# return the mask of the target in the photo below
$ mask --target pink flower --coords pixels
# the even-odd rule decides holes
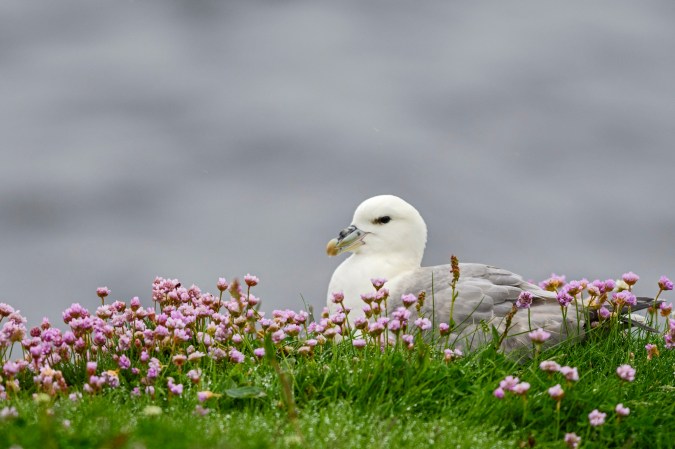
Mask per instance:
[[[659,305],[660,313],[663,317],[667,317],[671,314],[673,305],[671,303],[666,303],[664,302]]]
[[[392,332],[397,333],[401,331],[401,321],[394,319],[388,323],[388,327]]]
[[[559,364],[556,362],[552,360],[547,360],[540,363],[539,368],[543,371],[550,373],[558,372],[561,368]]]
[[[375,278],[370,280],[374,288],[379,291],[382,287],[387,281],[386,279],[382,278]]]
[[[447,362],[451,361],[457,358],[459,358],[463,356],[463,352],[459,349],[450,349],[448,348],[444,350],[444,360]]]
[[[217,289],[221,292],[223,292],[227,290],[229,286],[229,285],[225,278],[223,277],[219,277],[217,283]]]
[[[637,299],[629,290],[625,290],[620,292],[612,294],[612,301],[617,307],[621,307],[622,305],[626,304],[630,306],[634,306],[637,305]]]
[[[579,380],[579,376],[578,371],[576,367],[562,366],[559,371],[568,381],[573,381],[575,382]]]
[[[15,312],[15,311],[13,307],[5,303],[0,303],[0,318],[3,318],[8,316]]]
[[[129,369],[131,366],[131,362],[129,358],[125,355],[121,355],[123,356],[120,356],[117,362],[119,367],[124,370]]]
[[[182,395],[183,391],[183,385],[181,384],[175,384],[173,378],[169,377],[167,380],[167,386],[171,394],[178,396]]]
[[[95,374],[97,369],[97,363],[95,362],[87,362],[86,365],[86,374],[90,376]]]
[[[366,341],[363,339],[356,339],[352,342],[354,347],[358,349],[364,348],[366,345]]]
[[[541,328],[538,329],[529,333],[528,332],[528,336],[533,343],[537,344],[541,344],[543,343],[551,337],[551,333],[547,332]]]
[[[283,340],[287,337],[283,330],[278,330],[272,334],[272,341],[276,344],[280,343]]]
[[[5,407],[1,410],[0,411],[0,420],[10,420],[8,419],[18,418],[19,415],[16,408],[12,406],[10,407]]]
[[[561,307],[567,307],[574,299],[571,295],[564,290],[561,290],[557,295],[557,300],[559,303]]]
[[[622,276],[622,280],[627,284],[630,286],[634,285],[639,280],[639,276],[632,272],[627,272],[629,273],[624,273]]]
[[[357,329],[364,329],[368,326],[368,322],[369,323],[367,319],[363,317],[359,317],[354,320],[354,327]]]
[[[530,384],[526,382],[520,382],[512,388],[512,392],[517,395],[523,395],[527,393],[527,392],[530,388]]]
[[[566,433],[565,438],[564,436],[564,441],[568,447],[568,448],[572,449],[576,449],[578,448],[580,443],[581,443],[581,437],[577,436],[576,433]]]
[[[245,356],[240,352],[235,349],[231,349],[229,353],[229,357],[232,362],[235,363],[243,363],[245,360]]]
[[[247,274],[244,278],[245,283],[250,287],[256,286],[259,282],[259,278],[256,276],[249,274]]]
[[[559,276],[553,273],[550,278],[539,283],[539,286],[545,290],[556,291],[565,284],[565,276]]]
[[[588,416],[589,420],[591,426],[596,427],[597,427],[604,424],[605,423],[606,413],[601,413],[598,409],[594,409]]]
[[[197,397],[199,402],[204,402],[211,398],[220,396],[215,394],[210,391],[201,391],[197,393]]]
[[[635,377],[635,370],[632,366],[628,364],[624,364],[619,366],[616,370],[616,374],[621,380],[630,382],[634,381]]]
[[[420,329],[425,331],[431,329],[432,325],[431,321],[429,319],[425,318],[419,318],[415,320],[414,324]]]
[[[380,321],[378,320],[377,322],[373,322],[368,325],[368,334],[372,336],[377,336],[384,332],[385,328],[384,324]]]
[[[210,413],[211,410],[202,406],[203,405],[197,404],[195,407],[194,414],[197,416],[205,416]]]
[[[449,333],[450,327],[447,323],[440,323],[438,327],[440,335],[443,336],[447,335]]]
[[[417,298],[415,295],[409,294],[405,294],[401,296],[402,303],[403,303],[405,307],[409,307],[417,302]]]
[[[560,384],[558,384],[548,389],[548,393],[550,397],[557,401],[559,401],[563,398],[565,393]]]
[[[498,399],[503,399],[505,395],[505,390],[500,387],[498,387],[498,388],[494,390],[493,395]]]
[[[611,316],[611,312],[603,305],[598,311],[598,315],[601,320],[606,320]]]
[[[672,281],[665,276],[661,276],[661,277],[658,282],[659,287],[661,290],[668,291],[673,290],[674,285]]]
[[[344,293],[341,291],[337,292],[332,293],[332,297],[331,301],[335,304],[341,304],[344,300]]]
[[[265,355],[265,349],[263,348],[255,348],[253,352],[254,356],[259,359],[263,358]]]
[[[518,377],[511,376],[507,376],[504,380],[500,381],[500,382],[499,386],[504,390],[511,391],[520,381]]]
[[[630,413],[630,408],[626,407],[624,407],[622,403],[620,403],[616,405],[615,410],[618,416],[628,416]]]
[[[98,296],[102,299],[108,296],[111,292],[111,290],[106,287],[98,287],[96,291],[97,295]]]
[[[521,292],[515,304],[517,308],[524,309],[529,309],[532,303],[533,296],[531,292],[527,291],[522,291],[524,292]]]
[[[367,304],[371,304],[375,299],[375,293],[373,292],[369,292],[360,295],[361,299]]]
[[[579,281],[571,281],[564,287],[566,292],[572,296],[576,296],[578,294],[585,288],[583,283]]]
[[[186,375],[191,382],[195,384],[197,384],[200,382],[201,376],[202,373],[200,369],[193,369],[189,371]]]

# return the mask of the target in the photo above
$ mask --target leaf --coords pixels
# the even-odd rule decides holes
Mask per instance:
[[[260,387],[254,386],[244,386],[242,387],[232,388],[225,390],[225,394],[230,397],[235,398],[261,398],[266,396],[266,392]]]

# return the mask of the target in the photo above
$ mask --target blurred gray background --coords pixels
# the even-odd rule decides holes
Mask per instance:
[[[302,2],[206,1],[0,1],[0,300],[22,310],[34,325],[44,316],[60,322],[60,312],[72,302],[97,307],[96,286],[109,286],[113,299],[127,300],[137,295],[149,306],[152,279],[159,274],[214,292],[217,278],[257,274],[264,309],[302,307],[301,295],[316,308],[323,305],[329,278],[340,260],[325,257],[325,243],[350,222],[354,208],[365,198],[382,193],[397,194],[418,207],[429,227],[426,265],[447,263],[452,252],[463,261],[492,263],[539,281],[554,272],[574,277],[614,278],[631,269],[641,276],[638,293],[654,294],[659,275],[674,276],[675,213],[673,206],[675,155],[675,4],[671,1],[553,2],[364,1]]]

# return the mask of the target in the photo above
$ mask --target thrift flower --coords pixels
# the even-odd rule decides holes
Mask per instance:
[[[18,413],[15,407],[11,406],[12,407],[5,407],[1,410],[0,411],[0,420],[8,420],[14,418],[18,418]]]
[[[622,403],[620,403],[616,405],[615,410],[618,416],[628,416],[630,413],[630,408],[626,407],[624,407]]]
[[[589,420],[591,426],[596,427],[597,427],[604,424],[605,423],[606,413],[601,413],[598,409],[594,409],[588,416]]]
[[[331,301],[335,304],[341,304],[344,300],[344,293],[341,291],[337,292],[332,293],[332,296]]]
[[[444,360],[447,362],[454,360],[454,359],[462,357],[463,355],[462,351],[458,349],[449,349],[449,348],[444,350]]]
[[[566,379],[566,380],[571,381],[577,382],[579,379],[578,371],[576,367],[562,366],[559,371]]]
[[[493,395],[498,399],[503,399],[505,395],[505,390],[500,387],[498,387],[498,388],[494,390]]]
[[[191,382],[197,385],[200,381],[202,372],[201,373],[201,369],[193,369],[189,371],[186,375]]]
[[[448,335],[450,331],[450,326],[446,323],[440,323],[438,327],[440,335],[443,336]]]
[[[356,339],[354,340],[353,341],[353,346],[358,349],[361,349],[365,347],[366,345],[366,341],[363,339]]]
[[[625,290],[620,292],[612,294],[612,301],[616,306],[618,308],[622,307],[625,304],[631,306],[637,305],[637,299],[629,290]]]
[[[103,299],[108,296],[111,292],[111,290],[106,287],[98,287],[96,291],[97,295],[98,296],[102,299]]]
[[[120,369],[129,369],[131,366],[131,362],[129,358],[125,355],[121,355],[123,356],[120,356],[117,362]]]
[[[375,278],[370,280],[374,288],[379,291],[387,281],[386,279],[382,278]]]
[[[541,344],[543,343],[551,337],[551,333],[547,332],[541,328],[538,329],[529,333],[528,332],[528,336],[533,343],[537,344]]]
[[[584,283],[580,281],[570,281],[564,288],[567,293],[573,296],[575,296],[581,292],[585,287],[584,288]]]
[[[214,397],[219,397],[221,396],[210,391],[201,391],[197,393],[198,401],[200,402],[204,402]]]
[[[627,272],[629,273],[624,273],[622,276],[622,280],[627,284],[630,286],[636,284],[639,279],[639,276],[632,272]]]
[[[665,276],[661,276],[661,277],[658,282],[659,287],[661,290],[668,291],[673,290],[674,285],[672,281]]]
[[[263,358],[265,355],[265,349],[263,348],[255,348],[253,352],[254,356],[259,359]]]
[[[500,381],[499,387],[503,389],[503,390],[512,391],[513,389],[520,381],[518,377],[511,376],[507,376],[504,380]]]
[[[259,282],[259,278],[256,276],[249,274],[247,274],[244,278],[245,283],[250,287],[256,286]]]
[[[210,409],[204,407],[198,404],[198,405],[195,406],[194,414],[197,416],[205,416],[210,413]]]
[[[565,284],[565,276],[559,276],[553,273],[550,278],[539,283],[539,286],[545,290],[552,291],[556,291],[560,288]]]
[[[559,371],[561,367],[560,366],[557,362],[551,360],[547,360],[540,363],[539,368],[543,371],[550,373],[558,372]]]
[[[570,294],[563,290],[557,293],[557,300],[559,303],[561,307],[567,307],[574,299]]]
[[[550,397],[557,401],[559,401],[563,398],[565,393],[560,384],[558,384],[548,389],[548,393]]]
[[[664,302],[660,304],[659,308],[661,316],[666,317],[670,316],[673,307],[672,303],[666,303]]]
[[[243,363],[245,360],[245,355],[235,349],[231,349],[229,353],[229,356],[230,360],[234,363]]]
[[[173,378],[169,377],[167,380],[167,387],[171,394],[178,396],[181,396],[183,392],[183,385],[181,384],[175,384]]]
[[[530,384],[526,382],[520,382],[512,388],[512,392],[517,395],[523,395],[527,393],[527,392],[530,388]]]
[[[630,382],[634,381],[635,377],[635,369],[631,365],[625,364],[619,366],[616,370],[616,374],[621,380]]]
[[[611,312],[604,306],[602,306],[598,311],[598,315],[601,320],[607,320],[611,316]]]
[[[229,286],[229,285],[225,278],[223,277],[219,277],[217,284],[217,289],[221,292],[223,292],[227,290]]]
[[[580,437],[574,433],[566,433],[565,438],[564,436],[564,441],[568,447],[568,448],[573,449],[577,449],[579,446],[581,442],[581,437]]]
[[[402,302],[406,308],[409,307],[417,302],[417,298],[415,295],[409,294],[403,294],[401,298]]]
[[[533,297],[531,292],[527,291],[522,291],[524,292],[521,292],[515,304],[517,308],[524,309],[529,309],[532,303]]]
[[[431,329],[432,325],[431,321],[429,319],[425,318],[419,318],[415,320],[414,324],[420,329],[424,331]]]

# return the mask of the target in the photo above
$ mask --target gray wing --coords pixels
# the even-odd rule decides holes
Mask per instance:
[[[529,319],[527,309],[521,309],[513,316],[508,335],[502,345],[506,353],[520,348],[527,349],[532,347],[527,334],[532,329],[543,328],[552,334],[552,338],[546,344],[550,346],[571,335],[583,335],[583,324],[571,309],[565,325],[555,293],[544,290],[533,284],[526,282],[521,276],[506,270],[482,264],[462,263],[460,267],[460,277],[456,287],[458,294],[453,307],[453,320],[456,325],[449,341],[469,350],[490,340],[493,325],[501,335],[506,327],[505,317],[512,309],[521,292],[529,290],[534,296]],[[452,276],[450,264],[431,267],[424,267],[396,278],[390,285],[390,311],[401,305],[400,296],[409,293],[417,295],[424,290],[427,299],[420,313],[430,319],[433,313],[436,325],[442,322],[449,323],[452,298],[451,280]]]

